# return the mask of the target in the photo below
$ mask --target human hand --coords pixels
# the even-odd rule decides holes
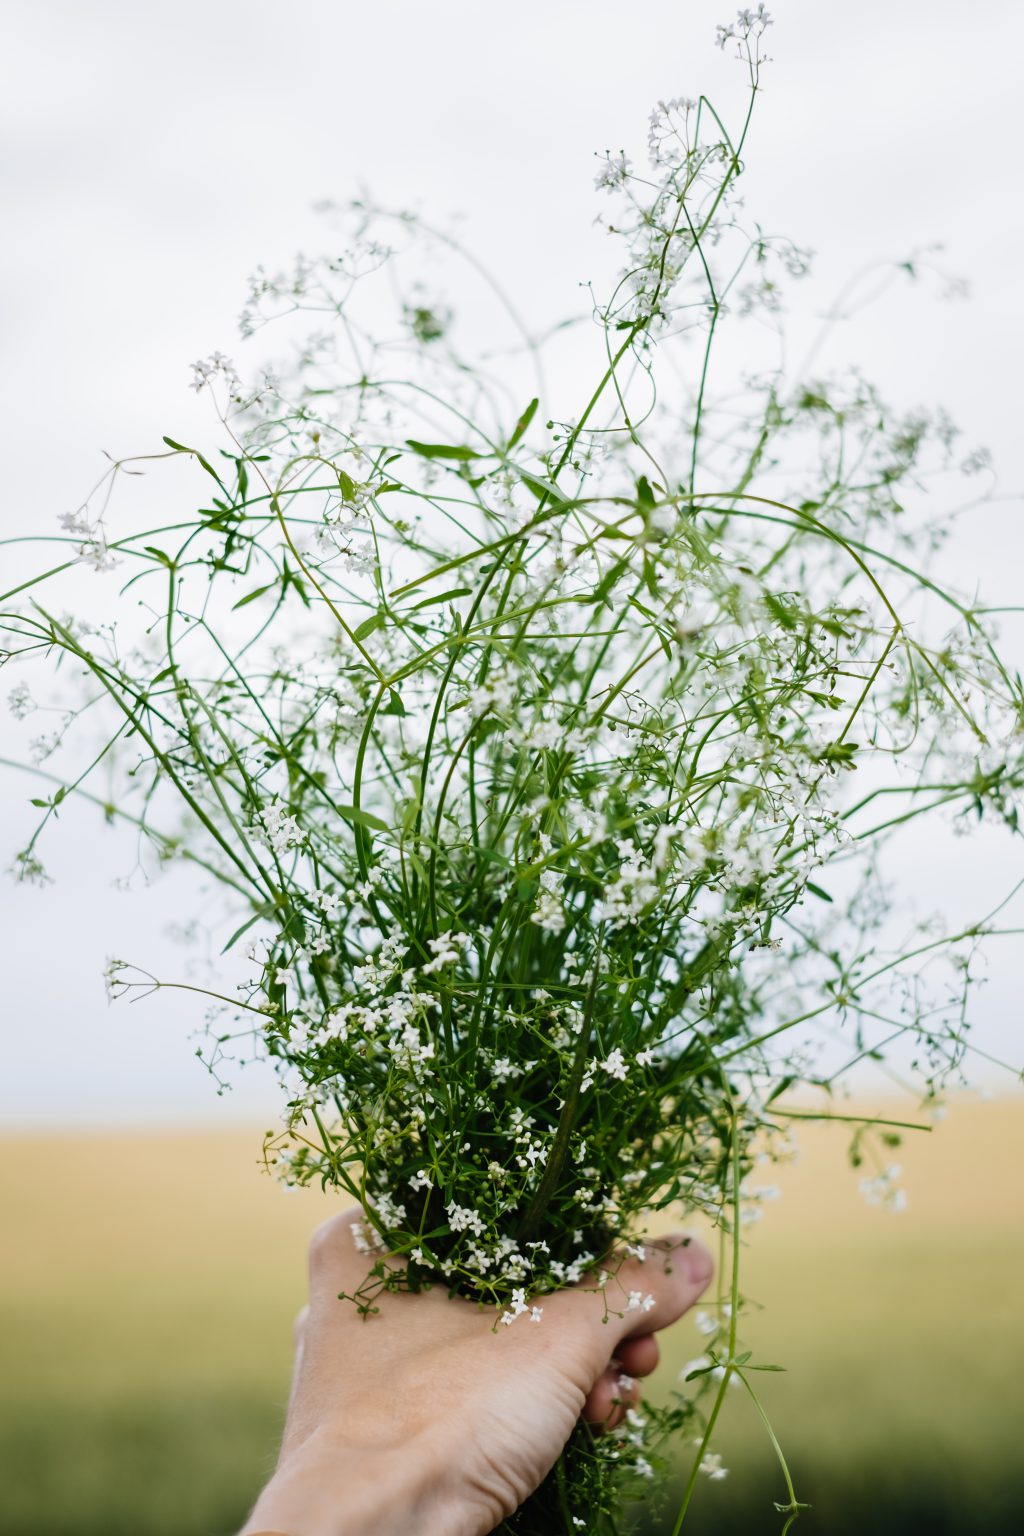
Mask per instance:
[[[353,1209],[322,1224],[310,1245],[310,1303],[297,1320],[295,1371],[279,1463],[240,1536],[408,1536],[486,1536],[534,1490],[552,1467],[581,1414],[594,1425],[613,1429],[638,1395],[634,1379],[651,1373],[659,1357],[654,1333],[675,1321],[696,1301],[711,1279],[713,1261],[703,1245],[679,1235],[646,1244],[646,1258],[616,1261],[602,1291],[593,1281],[536,1299],[543,1315],[535,1324],[528,1313],[495,1330],[496,1310],[450,1296],[441,1285],[420,1293],[382,1292],[377,1314],[364,1319],[339,1293],[355,1294],[367,1279],[368,1259],[357,1249],[351,1228],[362,1216]]]

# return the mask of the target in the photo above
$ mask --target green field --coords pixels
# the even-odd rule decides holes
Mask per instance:
[[[236,1527],[273,1455],[288,1378],[291,1320],[302,1300],[305,1240],[332,1202],[317,1193],[285,1193],[258,1170],[259,1130],[253,1133],[5,1138],[0,1159],[4,1260],[0,1278],[3,1366],[0,1376],[0,1530],[7,1536],[213,1536]],[[1000,1532],[1018,1529],[1024,1502],[1024,1318],[1024,1212],[1019,1169],[1024,1161],[1024,1101],[958,1103],[934,1134],[910,1139],[900,1153],[910,1205],[903,1215],[866,1207],[844,1159],[848,1137],[841,1127],[800,1126],[801,1161],[764,1176],[783,1185],[783,1198],[750,1233],[741,1286],[755,1307],[744,1335],[761,1360],[786,1365],[787,1373],[760,1377],[773,1422],[814,1510],[800,1522],[800,1532]],[[732,1471],[725,1482],[700,1486],[692,1529],[718,1535],[777,1531],[782,1485],[750,1406],[736,1393],[717,1443]],[[700,1353],[701,1338],[688,1320],[671,1336],[655,1391],[667,1391],[680,1362]]]

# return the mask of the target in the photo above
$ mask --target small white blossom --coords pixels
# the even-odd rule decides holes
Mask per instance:
[[[625,1080],[628,1070],[621,1048],[615,1047],[600,1064],[602,1070],[610,1076],[620,1080]]]
[[[15,719],[21,720],[34,711],[37,707],[26,684],[22,682],[11,689],[8,695],[8,706]]]
[[[216,378],[223,378],[232,397],[240,397],[242,390],[241,381],[231,360],[221,352],[215,351],[207,358],[198,360],[191,365],[192,373],[191,387],[198,393],[210,385]]]

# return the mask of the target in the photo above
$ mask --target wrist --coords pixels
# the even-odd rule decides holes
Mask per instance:
[[[343,1445],[317,1431],[303,1444],[286,1455],[264,1489],[239,1536],[407,1536],[412,1529],[424,1536],[444,1536],[453,1528],[446,1514],[451,1502],[430,1458],[418,1455],[413,1445],[391,1448]]]

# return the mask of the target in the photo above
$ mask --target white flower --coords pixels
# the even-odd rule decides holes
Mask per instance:
[[[451,1228],[454,1232],[459,1232],[467,1229],[472,1231],[475,1236],[483,1236],[485,1229],[485,1223],[476,1210],[459,1206],[456,1202],[450,1202],[446,1208]]]
[[[630,162],[624,151],[620,151],[617,155],[607,151],[602,157],[603,165],[595,180],[595,188],[600,189],[613,189],[623,186],[631,174]]]
[[[529,1313],[531,1322],[539,1322],[543,1309],[529,1306],[526,1300],[526,1294],[525,1287],[513,1289],[510,1309],[504,1312],[500,1320],[505,1326],[510,1326],[519,1317]]]
[[[232,396],[237,397],[242,393],[241,381],[230,359],[223,353],[215,351],[207,358],[196,361],[191,366],[193,377],[190,385],[197,393],[212,383],[215,378],[223,377]]]
[[[260,809],[258,816],[263,828],[266,841],[278,858],[303,840],[303,834],[295,818],[285,811],[276,797],[271,805]]]
[[[992,452],[986,447],[978,447],[961,462],[961,472],[967,475],[975,475],[991,467],[992,463]]]
[[[695,1372],[708,1370],[713,1363],[709,1355],[704,1354],[693,1359],[684,1364],[678,1374],[678,1380],[684,1381]]]
[[[599,1066],[609,1075],[620,1080],[625,1080],[628,1068],[621,1050],[616,1046]]]
[[[31,696],[28,686],[22,682],[11,689],[8,695],[8,706],[15,719],[23,719],[37,707]]]
[[[555,934],[563,932],[566,926],[566,916],[561,899],[560,876],[557,871],[546,867],[539,876],[539,890],[534,910],[531,914],[530,921],[541,927],[543,931]]]
[[[869,1205],[882,1206],[896,1213],[906,1210],[907,1200],[906,1192],[895,1185],[902,1171],[900,1165],[894,1164],[886,1168],[876,1178],[860,1180],[859,1188]]]
[[[728,1469],[722,1466],[721,1454],[708,1452],[702,1459],[698,1469],[713,1481],[721,1480],[728,1476]]]
[[[468,942],[468,935],[454,935],[450,932],[446,932],[433,939],[428,940],[428,946],[434,957],[419,968],[422,975],[435,974],[447,965],[454,964],[458,961],[463,950]]]
[[[654,1050],[651,1048],[646,1048],[638,1053],[635,1059],[637,1064],[642,1067],[648,1067],[654,1062]]]
[[[383,1250],[384,1245],[378,1233],[373,1229],[358,1221],[352,1221],[350,1227],[354,1245],[359,1253],[366,1255],[377,1253]]]
[[[508,1079],[522,1075],[523,1069],[508,1058],[504,1057],[495,1060],[492,1065],[492,1072],[495,1082],[501,1083]]]

